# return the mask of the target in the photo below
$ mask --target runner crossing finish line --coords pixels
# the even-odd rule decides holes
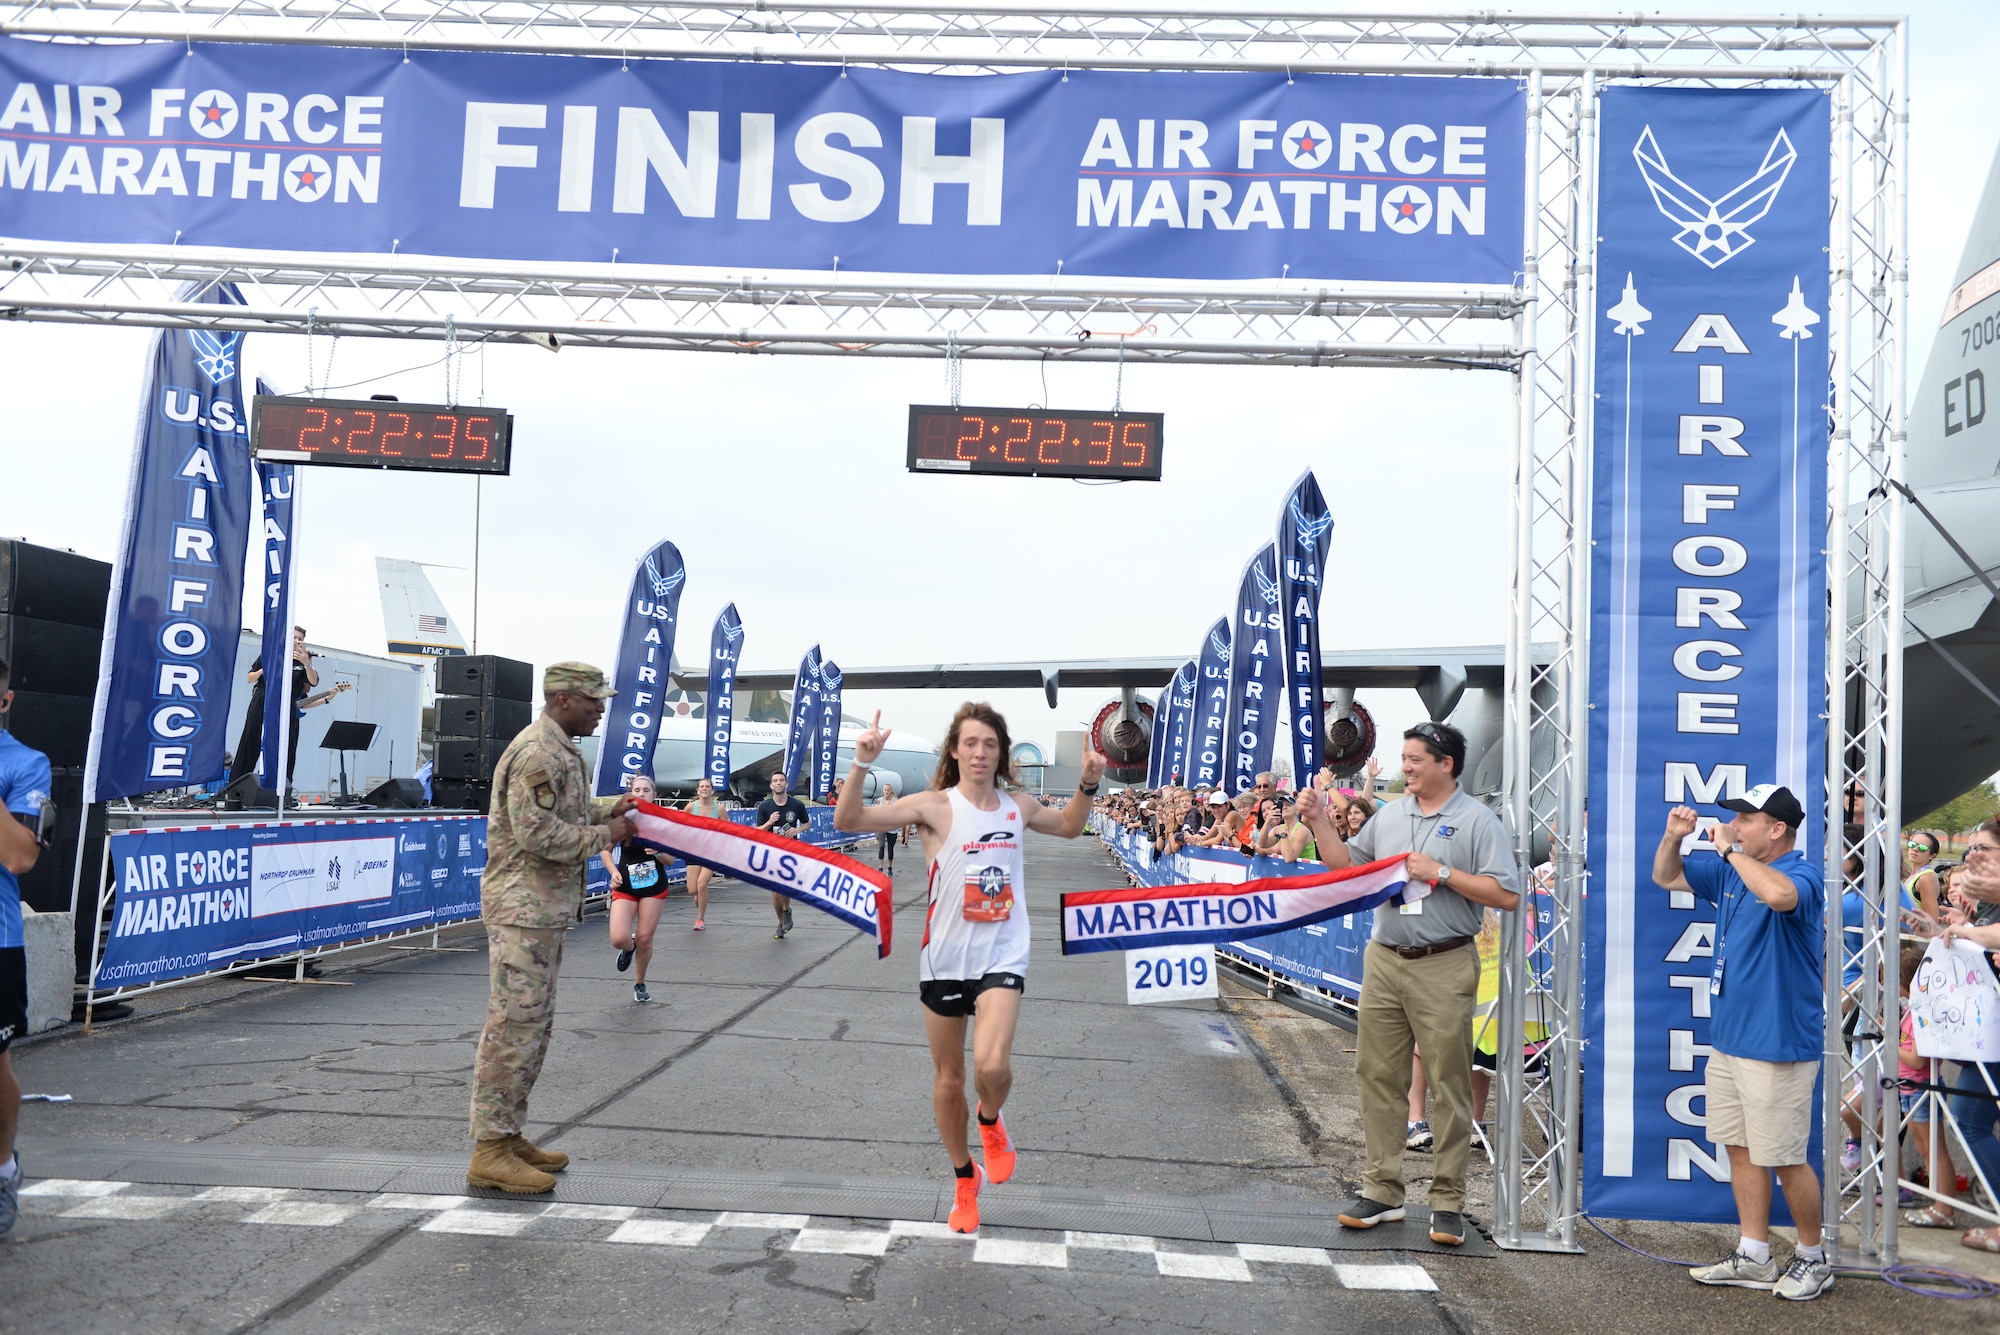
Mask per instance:
[[[1428,896],[1432,886],[1409,878],[1403,856],[1307,876],[1266,878],[1238,883],[1199,883],[1072,892],[1061,895],[1062,950],[1065,955],[1179,945],[1222,943],[1286,931],[1337,916],[1366,911],[1395,899],[1410,903]]]
[[[675,811],[642,801],[629,814],[636,828],[636,838],[687,861],[802,902],[847,923],[878,941],[878,959],[890,954],[893,923],[892,893],[889,878],[842,854],[725,821]]]

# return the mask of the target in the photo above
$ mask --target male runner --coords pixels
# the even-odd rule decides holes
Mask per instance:
[[[770,794],[758,807],[759,828],[792,838],[809,821],[806,806],[796,797],[788,795],[789,781],[783,770],[779,769],[770,777]],[[773,892],[771,897],[777,917],[777,927],[773,939],[783,939],[793,927],[790,897]]]
[[[0,1238],[10,1232],[18,1216],[18,1197],[24,1174],[13,1150],[22,1092],[11,1068],[9,1049],[13,1041],[25,1037],[28,1004],[26,958],[18,876],[33,870],[43,849],[50,816],[51,767],[47,756],[17,741],[11,732],[0,731]],[[9,664],[0,658],[0,716],[12,705]]]
[[[1030,934],[1024,892],[1021,828],[1072,839],[1084,831],[1106,762],[1097,752],[1085,752],[1079,788],[1059,812],[1018,789],[1006,720],[988,704],[967,702],[952,719],[930,790],[870,807],[863,804],[860,781],[847,784],[833,821],[846,832],[888,832],[916,823],[930,864],[927,915],[920,962],[920,997],[934,1065],[933,1111],[957,1179],[948,1227],[963,1234],[977,1231],[979,1220],[977,1197],[986,1179],[1003,1184],[1013,1175],[1017,1156],[1000,1111],[1012,1087],[1011,1052],[1028,963]],[[967,1020],[974,1017],[974,1079],[984,1166],[972,1163],[967,1142],[964,1058]],[[877,712],[872,725],[855,739],[855,774],[878,758],[889,736]]]

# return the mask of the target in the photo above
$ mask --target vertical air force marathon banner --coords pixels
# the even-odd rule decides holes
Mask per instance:
[[[1798,845],[1810,860],[1823,857],[1826,411],[1830,103],[1821,92],[1613,89],[1602,96],[1591,641],[1586,1024],[1592,1071],[1585,1093],[1584,1208],[1607,1217],[1733,1221],[1726,1154],[1705,1136],[1704,1076],[1715,937],[1712,908],[1654,884],[1650,868],[1670,808],[1687,802],[1714,816],[1716,800],[1770,780],[1792,788],[1809,815]]]
[[[1283,714],[1290,728],[1295,788],[1309,784],[1318,771],[1324,752],[1319,619],[1327,535],[1335,523],[1310,469],[1294,485],[1278,522],[1277,548],[1285,662],[1283,679],[1286,703]]]
[[[238,359],[241,334],[165,329],[154,336],[125,501],[123,531],[109,592],[85,781],[86,803],[220,780],[227,771],[229,701],[236,658],[253,483]],[[243,305],[234,286],[222,283],[194,299],[219,304]],[[271,696],[289,705],[288,674],[273,683]],[[0,200],[0,231],[11,225],[4,197]]]
[[[619,652],[612,684],[618,694],[608,703],[594,786],[598,797],[623,793],[633,775],[652,775],[676,633],[678,606],[685,579],[684,562],[675,544],[662,541],[640,559],[625,605]]]
[[[1210,626],[1197,657],[1198,672],[1190,714],[1187,764],[1188,786],[1218,786],[1223,783],[1227,761],[1227,740],[1229,705],[1229,669],[1232,639],[1230,618],[1223,617]]]
[[[260,658],[263,682],[267,683],[258,770],[265,786],[283,796],[288,785],[282,780],[290,771],[290,723],[296,706],[290,692],[293,619],[299,503],[297,493],[300,471],[293,464],[258,460],[252,461],[262,503],[262,557],[259,576],[262,608]],[[256,385],[259,395],[273,392],[261,377]]]
[[[733,601],[719,613],[712,630],[704,715],[706,743],[704,773],[718,796],[729,791],[732,768],[731,752],[734,680],[740,665],[743,628]]]
[[[767,63],[205,44],[70,45],[0,39],[0,234],[110,244],[442,255],[504,260],[808,269],[883,272],[1140,275],[1192,279],[1283,278],[1512,285],[1522,252],[1526,101],[1517,81],[1499,78],[1059,70],[971,77]]]
[[[1232,796],[1252,788],[1257,773],[1271,768],[1278,719],[1284,708],[1283,632],[1276,546],[1268,543],[1246,563],[1237,595],[1229,664],[1224,770],[1227,789]]]

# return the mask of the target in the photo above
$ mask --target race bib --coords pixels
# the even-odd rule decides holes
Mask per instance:
[[[630,887],[636,890],[651,888],[659,882],[659,866],[649,858],[642,862],[631,864],[627,870]]]
[[[998,866],[968,866],[963,894],[962,917],[968,921],[992,923],[1005,921],[1010,917],[1014,902],[1011,884],[1006,867]]]

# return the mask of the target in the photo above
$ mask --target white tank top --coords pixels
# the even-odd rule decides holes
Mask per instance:
[[[947,790],[953,820],[930,870],[926,927],[920,961],[921,980],[975,980],[994,972],[1026,974],[1029,957],[1030,932],[1024,895],[1022,843],[1023,825],[1018,805],[1006,793],[998,793],[999,809],[987,813],[976,808],[954,788]]]

